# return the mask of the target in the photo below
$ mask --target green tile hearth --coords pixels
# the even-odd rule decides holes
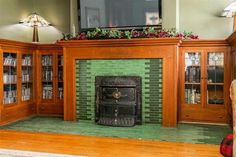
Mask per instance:
[[[88,121],[71,122],[63,121],[63,118],[59,117],[41,117],[37,116],[8,125],[0,126],[0,129],[29,131],[38,132],[62,133],[67,134],[74,134],[94,136],[103,136],[110,137],[129,138],[135,139],[154,140],[167,141],[178,142],[182,142],[198,144],[210,144],[219,145],[224,136],[232,132],[229,126],[208,125],[192,124],[178,124],[178,128],[167,128],[163,127],[159,124],[149,124],[137,125],[133,127],[112,127],[108,126],[96,125],[94,122]]]

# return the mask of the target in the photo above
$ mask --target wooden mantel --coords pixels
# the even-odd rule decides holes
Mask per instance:
[[[63,47],[64,63],[64,80],[66,80],[64,84],[64,120],[71,121],[76,120],[76,86],[75,77],[76,73],[75,64],[76,60],[81,59],[142,59],[146,58],[150,59],[157,58],[163,59],[163,109],[162,122],[163,126],[170,127],[176,127],[177,123],[177,102],[178,68],[178,51],[181,40],[177,38],[173,38],[171,39],[123,39],[101,40],[61,41],[57,43]]]

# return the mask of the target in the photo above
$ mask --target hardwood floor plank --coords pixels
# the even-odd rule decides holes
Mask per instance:
[[[222,157],[219,153],[219,146],[213,145],[199,144],[195,144],[172,142],[168,142],[145,140],[138,140],[121,138],[101,137],[86,136],[74,135],[63,134],[47,133],[41,133],[17,131],[0,130],[0,148],[13,149],[32,151],[55,153],[69,154],[74,155],[80,155],[96,157],[114,157],[118,156],[139,157],[177,157]]]

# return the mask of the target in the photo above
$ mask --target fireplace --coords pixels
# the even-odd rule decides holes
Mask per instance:
[[[96,116],[95,97],[95,76],[141,76],[142,80],[142,123],[160,123],[166,127],[176,127],[177,123],[177,118],[178,74],[179,45],[182,41],[176,38],[170,39],[130,39],[108,40],[97,40],[67,41],[60,41],[57,43],[63,47],[63,53],[65,60],[64,68],[65,72],[64,76],[66,81],[64,83],[64,120],[68,121],[85,120],[90,120],[95,121]],[[120,64],[125,68],[121,69],[116,67],[117,63],[114,61],[115,65],[111,66],[106,64],[101,64],[99,61],[111,60],[124,61],[124,63],[131,59],[145,60],[147,59],[160,60],[160,67],[150,63],[145,63],[140,67],[144,67],[141,71],[139,65],[129,64],[134,66],[131,68],[126,64]],[[77,65],[78,62],[88,62],[85,67],[81,64]],[[108,70],[101,71],[100,66],[101,65]],[[161,74],[152,78],[155,73]],[[191,41],[186,43],[186,45],[193,43]],[[147,67],[149,67],[154,70],[148,70]],[[100,65],[98,67],[96,63]]]
[[[113,126],[133,126],[136,124],[142,124],[141,107],[141,77],[133,76],[98,76],[95,78],[96,94],[96,107],[95,120],[97,124]]]

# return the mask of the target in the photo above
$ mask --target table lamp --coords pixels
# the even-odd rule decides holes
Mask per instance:
[[[33,40],[31,41],[35,42],[39,42],[38,31],[38,27],[46,27],[51,25],[50,23],[46,21],[43,17],[40,16],[36,13],[34,13],[28,16],[28,17],[24,19],[19,22],[20,23],[27,26],[32,27],[33,27]]]

